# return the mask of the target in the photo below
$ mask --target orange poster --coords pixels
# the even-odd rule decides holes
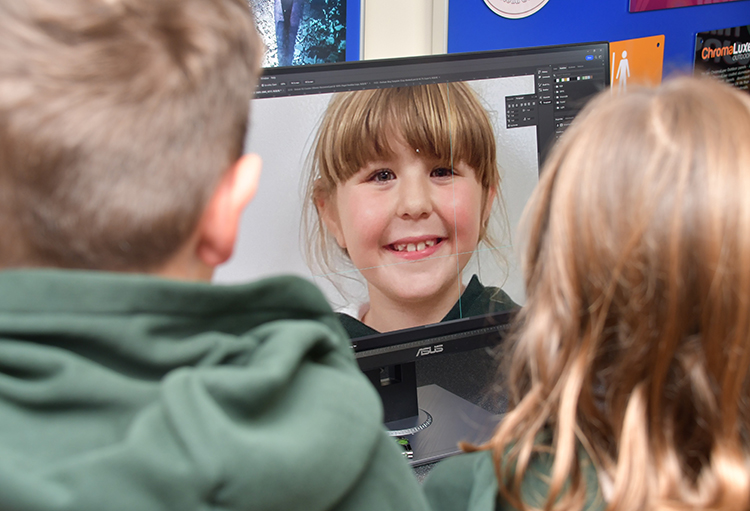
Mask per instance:
[[[610,65],[611,72],[610,81],[613,92],[625,91],[631,85],[655,86],[661,83],[662,77],[664,45],[665,35],[659,35],[648,37],[610,42]]]

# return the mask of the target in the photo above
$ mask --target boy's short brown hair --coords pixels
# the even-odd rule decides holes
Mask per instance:
[[[165,262],[191,236],[210,195],[223,172],[241,155],[250,101],[255,85],[262,47],[246,0],[0,0],[0,239],[0,266],[49,266],[114,270],[150,270]]]

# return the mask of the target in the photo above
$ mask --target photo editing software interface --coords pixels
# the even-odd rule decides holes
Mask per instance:
[[[386,426],[407,445],[413,464],[428,463],[457,451],[458,440],[481,441],[491,430],[493,414],[433,384],[417,388],[416,363],[482,347],[497,345],[514,311],[525,302],[518,252],[513,247],[521,214],[539,177],[540,161],[591,96],[608,86],[608,43],[583,44],[298,67],[267,69],[261,78],[252,105],[245,151],[259,154],[265,162],[259,192],[245,212],[234,256],[216,272],[216,283],[238,283],[281,274],[298,274],[320,286],[350,336],[359,365],[378,390],[384,404]]]

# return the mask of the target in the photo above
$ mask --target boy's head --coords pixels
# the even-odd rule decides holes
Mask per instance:
[[[500,183],[494,133],[488,114],[474,91],[464,82],[354,91],[337,94],[331,101],[321,123],[312,152],[312,170],[307,187],[308,203],[318,205],[335,197],[337,188],[370,163],[395,157],[397,145],[402,144],[428,161],[435,161],[448,168],[459,163],[470,167],[483,190],[481,218],[487,218]],[[319,213],[316,219],[307,219],[309,239],[307,245],[311,252],[310,258],[326,272],[334,269],[331,259],[336,244],[326,231]],[[487,221],[480,226],[480,240],[486,239]]]
[[[49,266],[114,270],[154,271],[175,255],[193,236],[214,193],[242,153],[249,101],[254,89],[262,48],[246,0],[25,0],[0,0],[0,229],[0,266]]]

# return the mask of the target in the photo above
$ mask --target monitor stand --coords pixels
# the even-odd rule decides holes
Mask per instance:
[[[478,444],[488,441],[501,417],[467,401],[436,385],[427,385],[416,389],[419,405],[419,416],[384,423],[391,436],[404,436],[411,445],[413,456],[408,462],[414,467],[434,462],[448,456],[460,453],[459,442]]]
[[[383,402],[385,425],[392,437],[405,437],[411,446],[412,455],[409,461],[413,467],[434,462],[447,456],[461,452],[458,443],[462,441],[477,444],[483,443],[489,439],[501,416],[492,413],[436,385],[427,385],[417,388],[416,383],[416,365],[412,362],[364,372],[376,388]]]

